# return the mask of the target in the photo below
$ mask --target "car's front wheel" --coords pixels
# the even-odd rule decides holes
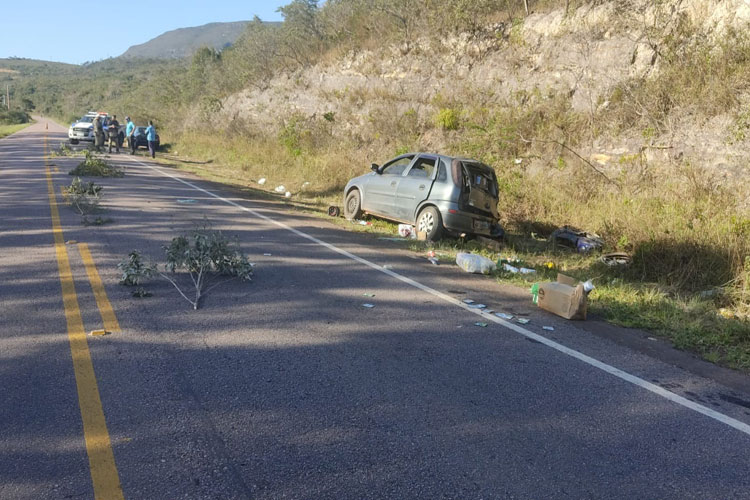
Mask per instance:
[[[357,219],[361,217],[362,213],[361,206],[361,197],[360,193],[358,189],[353,189],[347,196],[345,201],[344,214],[347,220],[352,220]]]
[[[417,218],[417,231],[422,232],[426,234],[426,240],[433,241],[439,239],[442,234],[443,230],[442,220],[439,212],[434,206],[427,206],[419,214]]]

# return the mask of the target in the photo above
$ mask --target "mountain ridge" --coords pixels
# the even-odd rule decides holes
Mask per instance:
[[[219,50],[233,44],[241,35],[250,21],[239,21],[235,22],[220,22],[208,23],[200,26],[179,28],[165,32],[149,41],[131,46],[119,57],[123,58],[156,59],[177,59],[191,56],[194,51],[201,47],[207,46]]]

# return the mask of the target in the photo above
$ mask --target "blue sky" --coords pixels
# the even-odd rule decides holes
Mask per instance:
[[[281,6],[289,4],[292,0],[217,0],[210,2],[190,0],[113,1],[69,0],[14,0],[6,3],[0,10],[0,58],[16,56],[26,58],[79,64],[88,61],[93,61],[119,56],[131,46],[145,42],[167,31],[179,28],[197,26],[212,22],[226,22],[250,20],[256,15],[265,21],[281,21],[282,17],[276,10]]]

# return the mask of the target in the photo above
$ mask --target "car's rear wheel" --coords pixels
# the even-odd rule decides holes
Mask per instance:
[[[443,232],[442,220],[439,212],[434,206],[427,206],[419,214],[417,218],[417,231],[425,233],[427,241],[434,241],[440,238]]]
[[[358,189],[353,189],[347,196],[345,201],[344,214],[347,220],[351,220],[359,218],[362,216],[361,203],[361,197],[360,193]]]

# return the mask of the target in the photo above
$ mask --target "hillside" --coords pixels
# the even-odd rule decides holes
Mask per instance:
[[[164,33],[142,44],[132,46],[119,57],[128,58],[160,59],[177,58],[182,58],[191,56],[195,50],[201,47],[209,47],[219,50],[233,44],[246,28],[248,21],[224,23],[211,23],[196,27],[181,28]]]

